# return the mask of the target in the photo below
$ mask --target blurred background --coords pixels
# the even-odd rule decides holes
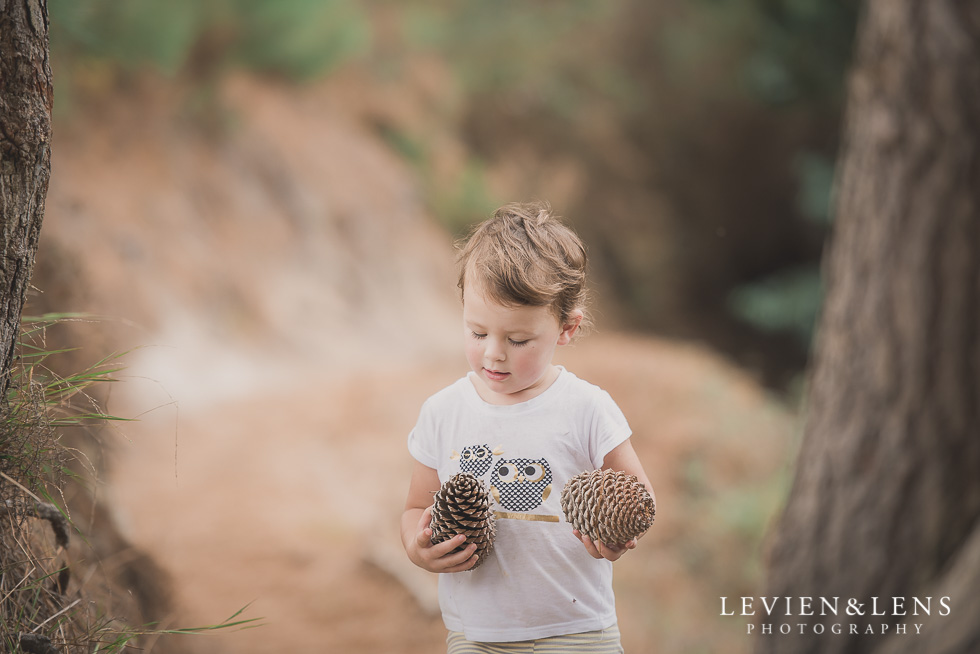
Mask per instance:
[[[617,593],[624,644],[632,652],[741,652],[752,646],[744,626],[719,619],[721,596],[753,595],[759,585],[765,530],[786,490],[809,345],[821,298],[819,259],[830,225],[835,156],[857,8],[847,0],[621,0],[516,2],[173,0],[49,0],[56,98],[52,179],[28,313],[81,312],[103,318],[71,323],[48,338],[80,348],[61,365],[86,365],[120,351],[127,369],[103,396],[110,413],[139,420],[112,428],[85,447],[105,517],[88,528],[120,534],[100,551],[109,571],[124,570],[141,619],[173,626],[214,623],[249,604],[244,616],[264,618],[261,629],[220,632],[201,641],[150,637],[154,651],[262,652],[289,651],[438,652],[445,635],[433,602],[434,580],[410,567],[396,533],[411,464],[404,442],[423,399],[464,373],[452,241],[505,202],[543,199],[578,230],[590,249],[596,331],[560,353],[562,364],[613,393],[633,425],[635,444],[658,493],[658,522],[638,549],[617,565]]]

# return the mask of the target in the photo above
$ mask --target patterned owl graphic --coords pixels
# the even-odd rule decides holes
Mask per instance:
[[[490,470],[493,455],[503,454],[499,446],[493,449],[487,444],[483,444],[464,447],[460,453],[453,452],[451,459],[459,459],[461,472],[469,472],[480,478]]]
[[[520,458],[517,459],[501,460],[496,464],[491,476],[491,492],[496,501],[504,508],[512,511],[527,512],[541,505],[549,497],[551,490],[552,472],[546,459],[542,458],[535,460]]]

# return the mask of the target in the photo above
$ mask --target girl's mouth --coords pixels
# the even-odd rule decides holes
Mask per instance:
[[[495,381],[502,381],[508,377],[510,373],[491,370],[484,368],[484,372],[488,379]]]

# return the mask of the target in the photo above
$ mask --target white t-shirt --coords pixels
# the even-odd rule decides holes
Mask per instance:
[[[476,570],[439,575],[439,599],[446,628],[464,632],[468,640],[487,642],[519,641],[607,628],[616,622],[611,561],[592,559],[565,520],[560,505],[560,494],[569,477],[600,467],[606,454],[630,437],[631,431],[623,414],[608,393],[561,368],[556,381],[540,395],[520,404],[503,406],[486,403],[478,394],[471,380],[466,376],[432,396],[423,404],[417,424],[407,439],[412,457],[437,471],[441,483],[461,470],[473,473],[491,487],[497,519],[497,532],[492,555]]]

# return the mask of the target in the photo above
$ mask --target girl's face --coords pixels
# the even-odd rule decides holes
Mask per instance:
[[[464,291],[463,316],[466,359],[476,375],[476,389],[484,400],[492,404],[515,404],[529,400],[545,391],[558,375],[558,369],[551,363],[556,347],[569,343],[582,318],[581,312],[573,312],[569,323],[561,325],[549,306],[503,306],[487,298],[478,284],[470,284]]]

